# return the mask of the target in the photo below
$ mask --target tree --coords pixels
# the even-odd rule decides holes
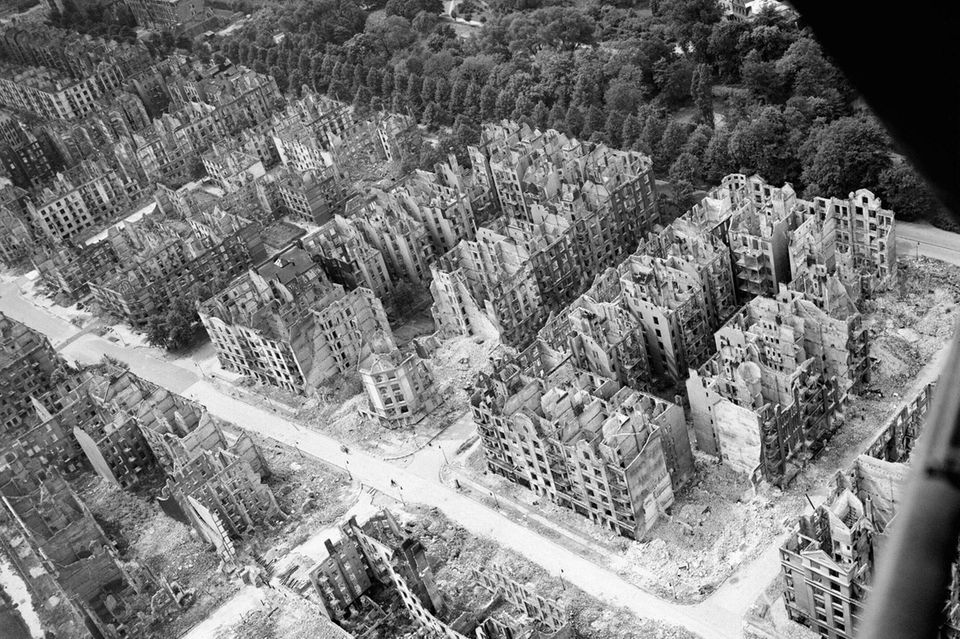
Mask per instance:
[[[735,83],[740,80],[740,67],[744,56],[739,45],[741,39],[749,28],[746,22],[735,20],[724,20],[715,24],[708,41],[707,48],[708,56],[717,72],[720,82]]]
[[[206,170],[201,158],[198,156],[193,156],[189,161],[189,175],[192,180],[198,180],[206,175]]]
[[[922,220],[933,221],[941,207],[928,185],[907,162],[900,162],[885,169],[880,173],[878,189],[879,193],[883,199],[885,207],[893,211],[898,219],[903,221]]]
[[[796,183],[800,176],[800,165],[795,137],[796,131],[782,108],[774,106],[766,106],[754,110],[749,117],[739,121],[731,134],[729,145],[729,152],[732,165],[747,173],[758,173],[771,184],[780,185],[786,182]]]
[[[603,112],[595,103],[588,108],[585,115],[583,128],[580,134],[583,138],[590,138],[596,131],[603,131],[605,123]]]
[[[745,58],[741,68],[741,74],[744,86],[748,89],[755,100],[771,103],[782,103],[788,96],[788,80],[779,73],[776,62],[762,60],[757,51],[752,51]]]
[[[699,118],[702,123],[712,127],[714,124],[714,115],[711,73],[709,65],[705,64],[700,64],[694,69],[690,87],[690,93],[698,112]]]
[[[662,172],[666,172],[676,160],[680,154],[685,143],[688,137],[688,133],[686,125],[676,120],[670,120],[665,129],[657,147],[657,151],[654,156],[654,166],[657,171]]]
[[[582,110],[574,104],[569,106],[565,115],[563,128],[566,133],[575,137],[579,136],[584,127],[585,119]]]
[[[170,306],[164,314],[154,314],[149,318],[147,326],[147,339],[151,345],[169,350],[179,350],[191,345],[199,333],[201,324],[195,307],[188,299],[178,298],[171,301]]]
[[[433,31],[436,26],[439,22],[439,18],[436,14],[432,14],[421,10],[412,20],[412,27],[421,34],[428,34]]]
[[[623,114],[615,111],[610,111],[607,116],[603,129],[604,135],[607,142],[612,146],[616,148],[623,148],[623,143],[622,136],[624,121]]]
[[[621,138],[621,142],[624,148],[636,149],[639,140],[643,131],[643,125],[635,113],[631,113],[624,119],[622,129]]]
[[[480,107],[481,119],[484,121],[491,121],[497,119],[497,104],[498,90],[491,84],[485,84],[481,91],[480,98]]]
[[[690,95],[690,89],[693,77],[693,66],[685,57],[669,63],[658,64],[654,73],[654,81],[660,90],[660,99],[667,107],[676,108],[688,102]]]
[[[663,111],[646,111],[643,117],[643,127],[637,143],[641,151],[649,155],[653,156],[659,153],[659,145],[667,126],[667,120]]]
[[[709,39],[714,25],[722,19],[722,12],[717,0],[662,0],[659,4],[659,14],[663,19],[671,36],[686,50],[691,49],[698,59],[703,59],[707,56]]]
[[[566,116],[566,109],[562,100],[555,101],[550,110],[548,117],[548,127],[559,130],[563,129]]]
[[[712,184],[718,184],[727,175],[735,170],[729,151],[730,130],[724,127],[715,130],[703,154],[702,165],[707,183]]]
[[[861,188],[876,190],[879,183],[880,174],[891,165],[888,139],[882,128],[875,121],[861,117],[844,117],[830,123],[813,128],[808,138],[799,149],[802,159],[802,177],[808,194],[826,196],[842,196]]]
[[[668,173],[668,179],[673,183],[687,182],[692,184],[702,182],[702,174],[700,162],[696,156],[688,152],[681,152],[670,167]]]

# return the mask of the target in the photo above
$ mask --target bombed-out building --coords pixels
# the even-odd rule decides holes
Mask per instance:
[[[375,333],[389,330],[389,325],[381,303],[370,290],[362,287],[347,291],[340,285],[329,281],[320,265],[303,249],[292,247],[271,260],[267,260],[234,280],[221,292],[199,305],[200,315],[224,367],[264,383],[298,393],[306,393],[335,376],[356,373],[363,357],[361,349],[364,340]]]
[[[244,218],[215,209],[211,211],[200,211],[188,219],[166,218],[141,231],[143,249],[135,254],[107,279],[88,283],[94,298],[104,311],[122,319],[138,330],[144,330],[152,317],[164,314],[174,300],[200,299],[221,288],[251,265],[265,259],[263,244],[256,224]]]
[[[0,443],[7,445],[23,431],[37,423],[36,405],[45,410],[53,410],[59,405],[61,397],[67,394],[71,385],[70,372],[66,364],[55,351],[46,336],[0,312]]]
[[[659,220],[649,158],[638,153],[612,150],[605,146],[582,143],[552,130],[542,132],[509,122],[486,125],[479,146],[469,148],[473,169],[472,179],[498,203],[504,218],[486,223],[473,240],[464,240],[441,258],[433,276],[443,283],[433,288],[436,322],[443,332],[474,332],[469,313],[459,311],[464,286],[473,298],[471,306],[484,312],[506,343],[526,348],[552,312],[559,311],[584,291],[599,272],[622,261]]]
[[[154,620],[166,618],[178,613],[186,594],[178,584],[169,582],[143,565],[121,561],[114,545],[77,495],[55,470],[43,467],[35,459],[25,463],[8,453],[0,462],[0,546],[26,584],[35,601],[39,602],[52,626],[44,629],[65,636],[96,636],[111,639],[146,635],[146,629]]]
[[[292,564],[279,575],[281,584],[320,605],[334,622],[355,636],[376,636],[386,620],[372,597],[384,600],[380,590],[397,599],[417,626],[419,632],[446,639],[568,639],[574,635],[567,612],[562,605],[541,596],[509,576],[506,568],[492,567],[481,572],[474,570],[470,575],[476,586],[466,600],[453,601],[438,590],[433,571],[434,560],[427,556],[426,548],[387,510],[382,510],[360,523],[355,516],[339,527],[338,536],[326,541],[324,556],[308,566]]]
[[[655,525],[662,513],[673,504],[675,490],[681,487],[693,471],[693,460],[681,407],[571,366],[568,362],[542,361],[529,365],[524,361],[531,355],[509,353],[494,365],[493,373],[481,375],[470,402],[488,469],[534,491],[626,537],[640,539]]]
[[[309,233],[300,240],[300,245],[320,263],[330,280],[351,290],[361,286],[370,290],[380,299],[388,295],[393,286],[383,254],[375,247],[369,243],[355,221],[351,219],[337,215],[319,229]]]
[[[741,330],[737,316],[715,335],[717,353],[698,369],[691,369],[686,385],[698,448],[721,459],[723,463],[742,473],[780,483],[790,480],[799,469],[804,457],[813,455],[842,421],[845,402],[845,387],[838,377],[824,371],[823,364],[805,351],[806,346],[823,348],[822,344],[808,343],[800,332],[784,328],[782,333],[790,338],[780,341],[781,330],[774,317],[763,320],[752,330]]]
[[[369,335],[359,362],[359,375],[369,401],[368,415],[392,427],[414,424],[420,421],[437,407],[441,401],[431,371],[425,362],[414,352],[402,353],[397,349],[389,335]]]
[[[915,445],[930,406],[934,384],[929,384],[892,416],[881,431],[849,469],[836,473],[827,499],[811,513],[801,516],[797,526],[780,549],[781,569],[785,584],[784,601],[789,618],[807,626],[826,639],[850,639],[856,636],[863,617],[865,600],[869,597],[878,561],[882,560],[886,535],[893,525],[907,476],[909,456]],[[941,637],[954,637],[960,626],[960,612],[957,570],[955,565],[950,592],[942,617]]]

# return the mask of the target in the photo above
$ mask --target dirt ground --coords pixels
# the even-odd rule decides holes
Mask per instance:
[[[587,639],[612,639],[622,637],[653,639],[693,639],[694,635],[682,629],[651,621],[638,619],[630,611],[614,608],[588,595],[570,584],[563,583],[523,557],[499,546],[493,541],[476,537],[449,520],[437,509],[412,506],[397,514],[400,520],[407,525],[412,535],[423,543],[435,572],[437,586],[454,609],[475,610],[490,599],[489,593],[475,586],[470,576],[470,569],[494,566],[505,570],[512,578],[549,600],[558,601],[566,607],[577,636]]]
[[[316,606],[299,597],[281,594],[282,591],[263,588],[259,593],[262,603],[243,614],[239,622],[220,628],[214,639],[313,639],[317,637],[341,637],[335,626],[333,631],[323,631],[332,624],[324,613]]]
[[[268,552],[277,556],[281,556],[304,541],[317,531],[332,525],[348,510],[359,494],[359,486],[350,481],[346,473],[339,469],[331,467],[288,446],[272,440],[268,441],[254,433],[248,433],[259,447],[271,472],[266,482],[273,490],[281,510],[290,516],[277,528],[260,530],[252,537],[252,543],[262,554]]]
[[[900,284],[864,305],[865,320],[872,337],[873,375],[865,393],[850,396],[844,424],[817,457],[808,464],[793,483],[784,490],[762,483],[755,494],[747,478],[736,474],[708,456],[696,453],[696,474],[690,483],[678,493],[669,516],[654,528],[646,541],[632,542],[598,526],[568,510],[540,499],[531,491],[486,473],[479,447],[458,463],[469,475],[502,497],[535,509],[551,521],[607,549],[605,556],[611,568],[637,585],[660,596],[688,603],[703,600],[746,562],[754,558],[783,533],[792,529],[798,516],[808,507],[805,494],[822,489],[839,469],[846,468],[887,420],[935,375],[929,369],[920,377],[921,370],[948,342],[954,327],[954,310],[960,297],[960,268],[922,257],[919,263],[912,259],[900,259]],[[556,532],[549,537],[564,542]]]
[[[220,569],[219,557],[188,527],[164,514],[157,504],[136,494],[125,491],[96,476],[90,475],[81,480],[76,487],[79,495],[110,538],[117,544],[121,559],[126,562],[136,562],[151,568],[154,572],[180,584],[185,589],[193,589],[197,598],[190,607],[167,623],[157,628],[155,636],[178,636],[185,630],[203,619],[238,590],[238,582]]]

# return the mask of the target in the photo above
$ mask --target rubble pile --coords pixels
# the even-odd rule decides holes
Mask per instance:
[[[628,543],[626,553],[612,558],[615,571],[645,589],[664,597],[688,603],[705,599],[744,562],[761,552],[779,535],[787,530],[787,525],[804,504],[803,497],[762,483],[755,492],[748,479],[707,457],[697,455],[697,477],[678,496],[670,517],[653,530],[648,541]]]
[[[264,531],[258,545],[275,553],[282,553],[296,546],[315,532],[331,525],[345,514],[356,495],[356,491],[347,478],[346,474],[279,442],[267,440],[251,433],[255,442],[260,448],[271,473],[267,482],[273,489],[280,507],[288,516],[278,530]]]
[[[331,624],[320,608],[299,597],[280,595],[278,590],[264,589],[260,592],[262,604],[244,614],[239,622],[221,628],[214,639],[312,639],[342,636],[334,631],[324,632]]]
[[[588,595],[574,586],[548,574],[539,566],[491,541],[474,536],[451,521],[437,509],[408,507],[409,513],[401,514],[401,520],[407,529],[424,544],[434,569],[437,587],[454,607],[470,610],[475,610],[489,599],[489,594],[478,588],[470,577],[472,568],[482,571],[487,567],[507,567],[511,578],[525,585],[547,599],[562,603],[570,613],[571,621],[578,636],[588,639],[606,639],[643,637],[647,639],[693,639],[694,635],[682,629],[651,621],[638,619],[628,610],[611,608],[608,604]]]
[[[78,494],[118,549],[122,561],[129,564],[134,563],[150,568],[154,573],[180,585],[185,590],[192,590],[195,597],[192,604],[157,630],[158,636],[180,636],[184,631],[205,618],[240,588],[235,580],[220,569],[218,557],[189,527],[165,514],[155,502],[123,490],[98,477],[87,477],[78,485]]]

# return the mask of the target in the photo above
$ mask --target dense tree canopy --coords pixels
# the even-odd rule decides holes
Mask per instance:
[[[386,108],[413,115],[421,125],[436,130],[437,145],[426,145],[420,159],[426,166],[478,138],[481,122],[510,118],[653,155],[657,177],[704,187],[735,171],[758,173],[774,185],[789,181],[801,192],[840,196],[864,186],[903,203],[916,186],[902,169],[892,172],[890,143],[809,32],[786,14],[765,10],[747,22],[725,18],[714,0],[677,0],[568,3],[560,0],[494,0],[484,8],[480,2],[463,9],[484,26],[454,30],[439,0],[388,0],[382,12],[369,13],[353,0],[296,1],[262,8],[250,24],[193,50],[274,73],[282,89],[296,93],[304,85],[365,108]]]

